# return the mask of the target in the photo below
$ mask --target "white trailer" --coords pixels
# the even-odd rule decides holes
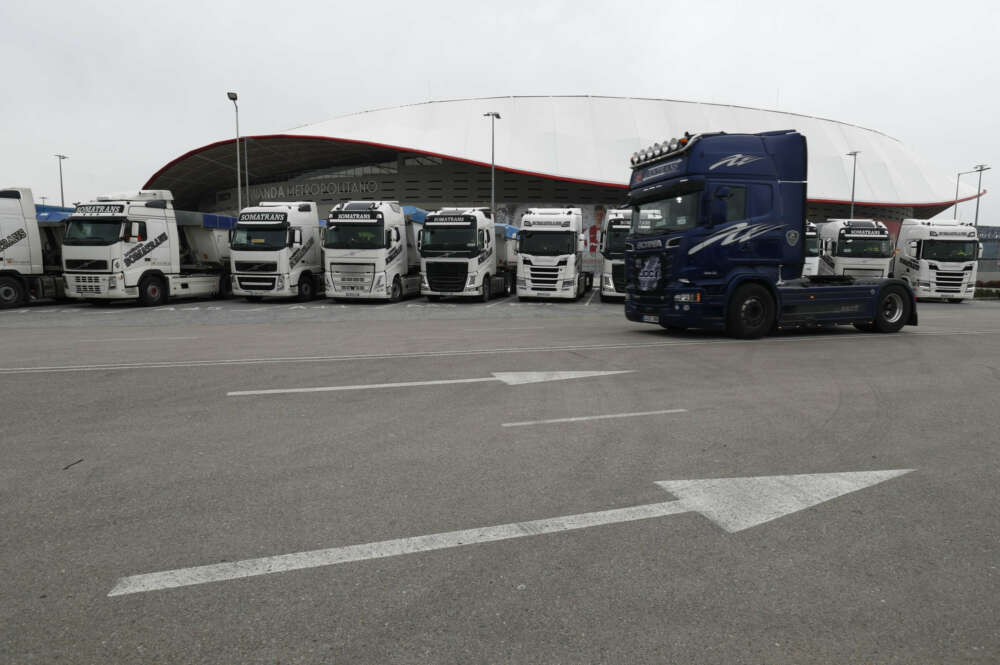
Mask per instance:
[[[882,222],[869,219],[831,219],[819,225],[820,253],[818,275],[849,275],[863,277],[883,278],[889,276],[891,265],[893,248],[890,234],[887,228]]]
[[[101,196],[95,201],[77,206],[68,219],[63,244],[63,257],[67,297],[97,301],[134,299],[146,306],[162,305],[171,297],[203,297],[228,296],[231,288],[228,231],[237,221],[230,217],[174,210],[171,192],[164,190],[143,190],[130,194]]]
[[[583,214],[581,208],[529,209],[522,216],[517,241],[517,293],[519,298],[551,298],[576,300],[592,286],[593,273],[583,271],[583,261],[586,242],[582,226]]]
[[[626,241],[631,229],[631,213],[630,209],[609,211],[606,216],[599,237],[598,248],[601,256],[600,285],[600,298],[602,302],[625,297],[625,273],[624,256]]]
[[[420,238],[421,274],[421,293],[433,301],[445,296],[473,296],[485,302],[498,295],[510,295],[514,288],[517,264],[512,227],[502,224],[494,224],[486,209],[442,209],[427,215]]]
[[[897,241],[897,252],[893,260],[893,273],[895,277],[906,280],[919,299],[945,299],[951,302],[960,302],[974,297],[980,247],[976,227],[970,223],[957,220],[930,220],[904,219],[901,225]]]
[[[44,221],[39,219],[31,190],[27,188],[10,187],[0,190],[0,309],[14,307],[30,301],[49,298],[60,298],[64,296],[64,286],[61,255],[64,226],[63,221]]]
[[[328,213],[323,262],[327,296],[336,299],[375,299],[395,302],[420,292],[420,261],[417,245],[419,225],[407,216],[398,201],[351,201],[336,206]]]
[[[805,255],[802,276],[813,276],[818,274],[819,266],[819,240],[817,227],[813,222],[807,221],[804,246]]]
[[[262,202],[258,205],[242,209],[230,239],[232,286],[233,294],[245,297],[248,301],[260,301],[264,296],[296,297],[301,301],[311,300],[322,287],[321,231],[316,202]]]

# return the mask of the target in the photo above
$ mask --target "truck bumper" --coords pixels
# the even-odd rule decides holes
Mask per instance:
[[[717,307],[709,303],[701,302],[673,302],[673,294],[667,294],[663,302],[639,302],[626,295],[625,312],[627,319],[637,322],[655,324],[664,327],[701,328],[715,329],[724,327],[724,322],[720,312],[716,311]]]
[[[924,300],[938,299],[942,300],[947,299],[970,299],[974,297],[975,288],[974,283],[964,287],[960,291],[944,292],[936,290],[932,287],[921,287],[923,286],[912,287],[917,298]]]
[[[517,296],[525,298],[538,298],[555,299],[572,300],[576,298],[576,293],[575,289],[549,291],[535,290],[528,288],[517,287]]]
[[[68,298],[90,300],[117,300],[134,299],[139,295],[137,286],[125,287],[124,277],[120,274],[111,274],[105,273],[91,274],[68,273],[64,275],[66,287],[65,294]]]
[[[234,296],[289,297],[298,295],[297,285],[292,285],[284,276],[273,274],[252,274],[240,273],[231,275],[232,292]],[[276,288],[280,280],[280,288]]]

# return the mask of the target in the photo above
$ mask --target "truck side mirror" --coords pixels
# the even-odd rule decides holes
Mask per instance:
[[[577,250],[581,252],[586,250],[586,244],[587,240],[585,234],[581,232],[578,237]]]
[[[603,230],[599,232],[598,249],[602,254],[605,250],[605,242],[606,234]]]
[[[908,242],[908,247],[913,250],[917,249],[918,245],[918,241],[914,240],[912,240]]]
[[[298,245],[302,245],[302,230],[299,228],[294,228],[293,231],[293,240],[294,244]]]
[[[234,238],[234,233],[235,229],[230,228],[232,229],[229,229],[228,234],[229,243],[232,244],[233,236]]]
[[[716,189],[711,201],[710,208],[710,212],[709,227],[723,223],[727,220],[728,202],[732,195],[732,189],[726,186],[721,186]]]

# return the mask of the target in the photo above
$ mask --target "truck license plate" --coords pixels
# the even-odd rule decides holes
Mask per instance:
[[[650,323],[659,323],[659,316],[655,315],[643,315],[643,322]]]

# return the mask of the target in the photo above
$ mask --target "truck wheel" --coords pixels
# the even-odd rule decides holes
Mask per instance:
[[[314,296],[314,289],[311,275],[305,273],[301,273],[298,284],[297,301],[304,302],[312,300]]]
[[[893,333],[902,329],[910,318],[912,304],[910,296],[901,286],[889,285],[879,293],[874,324],[875,330],[882,333]]]
[[[228,274],[224,274],[220,276],[220,280],[218,298],[223,300],[228,299],[232,296],[232,285],[231,276]]]
[[[390,301],[394,303],[401,301],[402,297],[402,287],[401,282],[399,276],[396,276],[393,281],[391,291],[390,297]]]
[[[593,287],[593,273],[585,273],[585,292],[589,292]]]
[[[0,277],[0,309],[4,309],[14,307],[22,303],[25,296],[25,292],[23,286],[19,280],[9,276]]]
[[[486,275],[483,280],[482,285],[482,293],[480,297],[481,302],[485,303],[490,301],[491,297],[491,277],[488,275]]]
[[[245,300],[249,302],[258,302],[262,301],[263,297],[264,296],[245,296]]]
[[[162,278],[155,276],[151,276],[141,279],[139,285],[139,295],[138,300],[141,305],[146,306],[158,306],[164,304],[167,299],[167,294],[166,287]]]
[[[505,274],[504,279],[504,297],[509,297],[513,295],[514,289],[514,280],[510,274]]]
[[[734,294],[729,304],[727,316],[727,333],[731,336],[744,339],[755,339],[764,335],[772,328],[775,318],[775,303],[769,291],[761,285],[751,283],[739,287]]]

